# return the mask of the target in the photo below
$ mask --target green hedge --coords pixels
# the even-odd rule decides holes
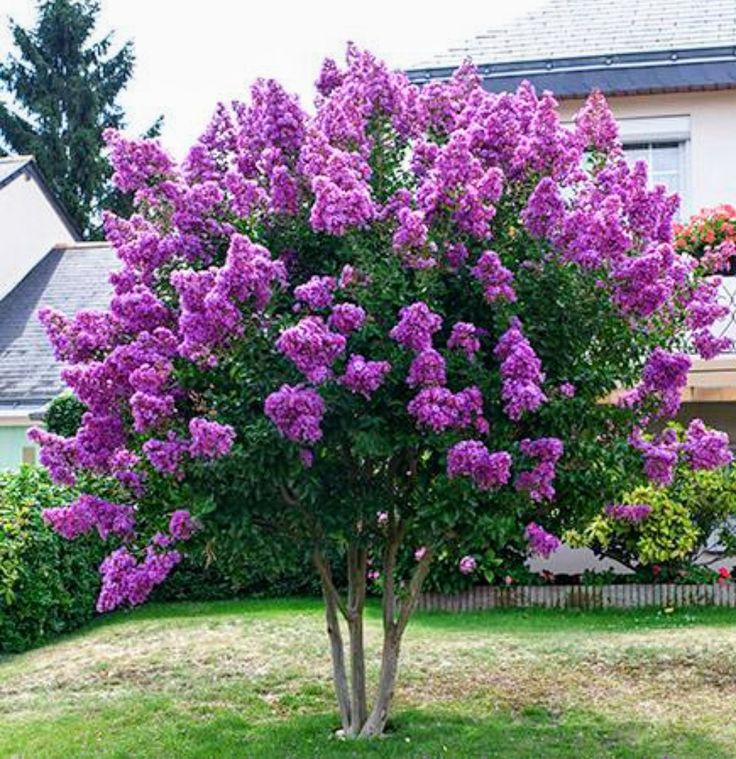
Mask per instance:
[[[67,541],[54,533],[42,522],[41,509],[66,504],[74,497],[69,489],[53,485],[43,468],[26,466],[15,472],[0,473],[0,652],[19,652],[61,633],[77,628],[92,617],[99,584],[98,567],[104,553],[104,546],[95,538]]]

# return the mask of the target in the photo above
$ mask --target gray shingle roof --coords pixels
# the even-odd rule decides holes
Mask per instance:
[[[109,304],[111,287],[108,281],[109,272],[118,266],[118,260],[112,248],[102,243],[54,249],[43,258],[9,294],[0,301],[0,407],[40,407],[57,395],[64,387],[59,375],[60,366],[55,360],[45,334],[36,316],[37,309],[47,304],[70,315],[83,308],[105,309]]]
[[[478,65],[497,63],[563,59],[587,56],[713,48],[736,45],[736,0],[551,0],[546,5],[504,26],[492,28],[478,36],[412,67],[416,69],[455,67],[469,57]]]

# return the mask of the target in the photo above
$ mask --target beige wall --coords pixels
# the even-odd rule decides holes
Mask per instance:
[[[636,119],[667,116],[690,116],[690,139],[686,159],[686,171],[688,186],[688,201],[683,211],[684,218],[702,208],[729,202],[736,205],[736,89],[723,91],[616,97],[609,98],[609,103],[617,119]],[[564,120],[569,120],[582,103],[581,101],[564,101],[561,105],[561,115]]]
[[[48,199],[35,179],[26,170],[0,190],[0,298],[4,297],[57,243],[69,243],[74,239],[71,232]]]

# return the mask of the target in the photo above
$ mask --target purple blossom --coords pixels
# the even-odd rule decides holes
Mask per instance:
[[[430,348],[419,352],[412,361],[406,381],[409,386],[414,387],[420,386],[425,387],[436,385],[443,386],[446,382],[446,367],[444,358],[435,350]]]
[[[335,305],[328,319],[328,326],[341,334],[346,335],[358,330],[363,326],[366,318],[365,310],[361,307],[355,304],[346,302]]]
[[[450,479],[460,476],[469,476],[480,490],[488,490],[498,488],[508,483],[511,476],[511,455],[503,451],[490,453],[485,445],[479,441],[473,440],[467,440],[456,444],[449,449],[447,460],[447,472]]]
[[[462,350],[469,361],[474,360],[475,355],[480,349],[481,345],[479,337],[481,331],[474,325],[467,322],[458,322],[453,325],[450,336],[447,342],[448,348]]]
[[[278,429],[281,435],[293,441],[306,444],[314,444],[322,438],[322,432],[320,427],[325,410],[324,400],[315,390],[301,386],[291,386],[284,384],[280,389],[267,397],[265,403],[265,413]]]
[[[333,293],[337,285],[335,278],[328,276],[313,276],[305,283],[294,288],[294,295],[297,300],[303,303],[309,308],[313,310],[327,309],[333,304]]]
[[[544,379],[541,362],[523,333],[518,319],[513,319],[510,327],[501,337],[494,351],[495,356],[501,361],[502,397],[506,414],[514,421],[518,421],[525,411],[536,411],[547,399],[540,386]]]
[[[558,385],[558,390],[563,397],[569,398],[573,398],[576,393],[576,389],[575,385],[569,382],[565,382]]]
[[[729,447],[729,439],[728,434],[707,428],[701,419],[693,419],[688,426],[682,448],[687,463],[693,469],[712,470],[729,465],[734,459]]]
[[[533,440],[525,439],[520,442],[520,450],[526,456],[537,460],[534,467],[530,470],[519,473],[515,482],[516,490],[527,492],[533,501],[554,500],[556,494],[553,484],[556,474],[556,464],[563,454],[564,448],[562,441],[552,437]]]
[[[482,284],[486,301],[492,303],[498,300],[502,300],[510,303],[516,301],[516,295],[511,285],[513,281],[513,275],[511,271],[502,265],[500,258],[496,252],[488,250],[482,253],[475,265],[471,270],[471,274]]]
[[[459,569],[460,573],[464,575],[468,575],[473,573],[477,567],[477,561],[473,556],[467,555],[460,560],[459,565]]]
[[[661,434],[650,441],[643,438],[639,431],[635,430],[630,437],[631,445],[642,453],[644,461],[644,472],[651,481],[663,486],[671,484],[674,478],[674,474],[678,459],[679,445],[676,430],[667,427]]]
[[[451,429],[464,429],[474,426],[480,432],[487,432],[487,423],[483,416],[483,401],[481,391],[476,387],[468,387],[456,394],[444,387],[431,386],[423,389],[407,404],[407,411],[416,421],[418,425],[428,427],[438,433]]]
[[[122,605],[139,605],[147,599],[154,588],[165,580],[173,569],[181,560],[181,554],[176,551],[159,550],[152,544],[146,547],[144,559],[140,561],[124,546],[113,551],[103,562],[100,568],[102,583],[97,603],[97,612],[110,611]]]
[[[652,507],[646,504],[610,504],[605,507],[606,515],[616,520],[634,524],[640,523],[649,517],[652,511]]]
[[[42,515],[45,522],[66,539],[71,539],[96,529],[101,539],[105,540],[111,535],[128,538],[133,532],[135,525],[135,511],[133,506],[113,503],[95,496],[83,494],[68,506],[44,509]]]
[[[402,308],[399,313],[399,322],[389,331],[389,336],[406,348],[417,351],[427,350],[432,347],[432,335],[442,328],[442,318],[430,310],[426,303],[419,301]]]
[[[561,541],[555,536],[545,530],[535,522],[530,522],[525,529],[525,537],[528,543],[529,549],[532,554],[548,559],[550,555],[558,550],[561,545]]]
[[[310,316],[302,319],[294,326],[283,330],[276,343],[277,349],[294,363],[298,370],[304,374],[309,381],[317,383],[323,382],[331,376],[331,365],[340,354],[344,352],[347,339],[342,335],[331,331],[321,317]]]
[[[360,394],[368,399],[382,385],[391,369],[391,364],[387,361],[370,361],[358,354],[352,354],[348,360],[344,375],[338,378],[338,382],[355,394]]]
[[[168,527],[170,535],[176,540],[183,541],[189,540],[197,529],[194,521],[191,516],[190,512],[186,510],[177,510],[171,513]]]
[[[164,474],[170,474],[179,477],[183,474],[180,469],[182,460],[189,449],[189,444],[185,441],[178,438],[174,432],[169,432],[165,439],[151,438],[143,444],[143,452],[153,468]]]
[[[594,90],[588,97],[585,104],[575,116],[576,134],[582,146],[601,152],[608,152],[619,148],[618,133],[618,126],[609,108],[605,98],[600,91]]]
[[[235,430],[229,425],[225,425],[195,416],[189,422],[189,431],[191,438],[189,449],[190,455],[195,458],[207,458],[212,459],[224,456],[229,452],[235,439]]]

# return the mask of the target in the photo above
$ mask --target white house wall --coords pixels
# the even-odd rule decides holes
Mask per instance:
[[[73,238],[71,232],[34,177],[25,171],[0,189],[0,298],[5,296],[56,244],[72,242]]]
[[[618,120],[639,119],[649,119],[655,117],[689,117],[689,139],[685,172],[687,187],[687,196],[682,215],[683,219],[705,207],[710,207],[724,203],[736,204],[736,90],[616,97],[607,98],[612,110]],[[566,121],[570,120],[583,101],[570,100],[561,103],[561,116]],[[669,129],[672,120],[663,120]]]

